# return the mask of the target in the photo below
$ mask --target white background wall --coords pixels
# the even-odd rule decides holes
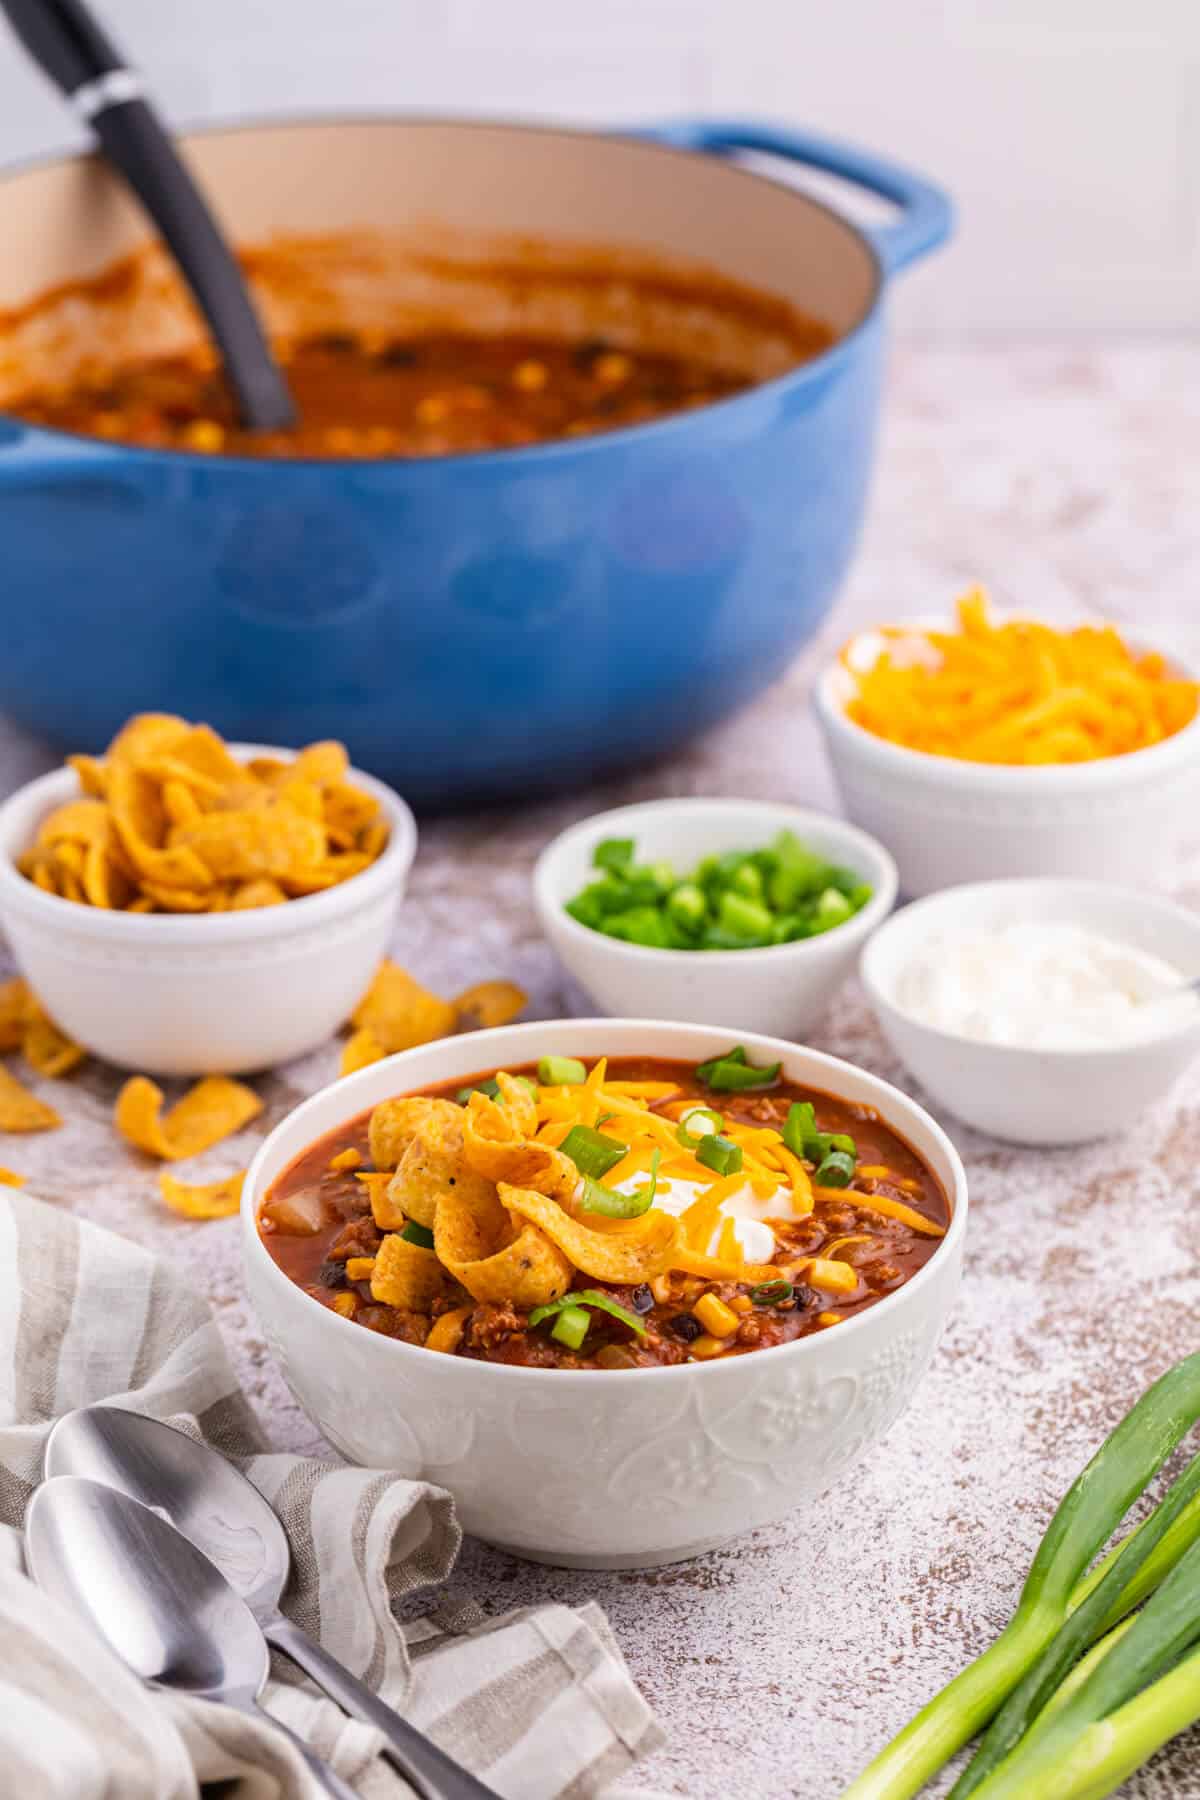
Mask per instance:
[[[908,330],[937,334],[1043,329],[1194,330],[1200,322],[1200,0],[739,0],[93,0],[177,121],[286,110],[412,108],[533,115],[603,123],[703,112],[803,122],[884,149],[939,176],[961,203],[962,229],[955,252],[905,282],[900,315]],[[0,160],[15,159],[77,139],[61,105],[0,28]]]

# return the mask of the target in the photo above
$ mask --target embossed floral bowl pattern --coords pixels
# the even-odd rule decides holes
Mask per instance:
[[[51,810],[80,792],[75,772],[62,769],[23,786],[0,807],[0,921],[21,971],[59,1026],[87,1048],[115,1065],[162,1076],[249,1072],[272,1066],[315,1048],[342,1024],[367,986],[384,951],[416,851],[416,826],[408,806],[388,786],[354,770],[352,780],[378,799],[389,821],[390,843],[371,867],[326,892],[270,907],[223,914],[137,915],[94,908],[45,893],[18,872],[14,859],[33,842],[39,821]],[[233,744],[235,755],[289,758],[294,752],[274,746]]]
[[[590,1060],[601,1054],[664,1057],[699,1062],[729,1045],[729,1031],[694,1025],[596,1019],[527,1024],[446,1040],[375,1064],[311,1098],[277,1126],[258,1151],[244,1185],[242,1218],[247,1285],[268,1340],[298,1401],[330,1443],[352,1462],[396,1470],[450,1489],[465,1529],[523,1557],[565,1566],[624,1568],[673,1562],[816,1501],[867,1451],[876,1446],[906,1407],[932,1355],[959,1286],[967,1207],[965,1172],[951,1142],[928,1114],[892,1086],[838,1059],[766,1036],[739,1034],[754,1062],[782,1059],[787,1077],[876,1110],[930,1165],[950,1197],[954,1218],[943,1245],[910,1282],[855,1319],[791,1344],[707,1363],[620,1371],[574,1371],[505,1366],[438,1354],[372,1333],[313,1301],[274,1264],[257,1236],[257,1210],[274,1181],[310,1143],[389,1096],[558,1052]]]
[[[1170,884],[1175,856],[1191,830],[1200,788],[1200,716],[1170,738],[1148,748],[1087,763],[1030,767],[972,763],[916,751],[876,737],[847,716],[845,709],[854,681],[839,661],[826,669],[815,688],[814,705],[845,812],[858,826],[883,840],[896,860],[902,895],[917,898],[957,884],[1015,877],[1067,877],[1159,888]],[[1159,650],[1173,667],[1194,678],[1197,672],[1161,646],[1130,639],[1137,650]],[[1153,845],[1152,855],[1130,855],[1134,842]],[[950,620],[919,620],[913,623],[951,628]]]

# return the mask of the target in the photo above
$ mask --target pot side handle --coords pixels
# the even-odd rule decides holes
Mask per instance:
[[[742,122],[685,120],[646,128],[632,133],[680,149],[723,156],[748,151],[773,155],[847,180],[897,205],[901,215],[893,224],[858,227],[876,250],[886,274],[891,275],[938,247],[954,232],[954,207],[948,195],[939,187],[904,166],[870,152],[805,130]]]

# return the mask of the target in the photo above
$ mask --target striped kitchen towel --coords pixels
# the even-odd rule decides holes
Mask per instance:
[[[94,1640],[85,1626],[38,1592],[24,1573],[18,1528],[40,1475],[44,1440],[57,1415],[99,1400],[128,1405],[201,1436],[233,1458],[269,1498],[287,1529],[295,1561],[284,1609],[438,1742],[510,1800],[576,1800],[634,1794],[625,1783],[633,1764],[662,1740],[598,1608],[549,1605],[488,1620],[470,1603],[447,1604],[402,1630],[393,1603],[449,1574],[461,1539],[449,1494],[424,1482],[267,1451],[255,1418],[238,1388],[212,1315],[178,1272],[130,1242],[21,1193],[0,1196],[0,1676],[0,1760],[6,1792],[32,1800],[194,1800],[202,1783],[229,1781],[228,1800],[317,1800],[319,1791],[293,1749],[270,1726],[219,1706],[146,1689]],[[412,1792],[380,1757],[377,1733],[347,1717],[276,1658],[266,1706],[311,1743],[366,1800],[402,1800]]]

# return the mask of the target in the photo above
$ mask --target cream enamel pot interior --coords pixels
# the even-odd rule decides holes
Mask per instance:
[[[729,1045],[729,1032],[700,1026],[594,1019],[526,1024],[444,1040],[373,1065],[313,1096],[273,1130],[250,1166],[243,1193],[242,1219],[246,1282],[264,1331],[296,1398],[329,1442],[351,1461],[434,1481],[452,1491],[465,1529],[521,1556],[565,1566],[619,1568],[656,1565],[693,1555],[799,1507],[809,1507],[884,1435],[909,1402],[933,1352],[958,1290],[967,1214],[966,1176],[953,1145],[929,1115],[895,1088],[843,1061],[772,1038],[738,1033],[753,1061],[782,1060],[788,1077],[875,1109],[928,1163],[950,1197],[953,1219],[944,1243],[911,1281],[857,1318],[795,1343],[708,1363],[625,1371],[575,1371],[503,1366],[443,1355],[381,1336],[342,1318],[304,1293],[272,1262],[257,1233],[256,1214],[272,1183],[313,1141],[387,1097],[502,1066],[520,1066],[544,1053],[666,1056],[697,1063]]]
[[[232,241],[256,250],[252,275],[274,328],[502,329],[507,325],[705,353],[760,381],[730,400],[624,430],[514,450],[404,461],[261,461],[123,446],[31,426],[0,412],[0,514],[11,634],[0,667],[0,707],[65,747],[96,749],[147,703],[209,721],[227,736],[297,743],[330,735],[419,804],[559,787],[661,753],[724,716],[772,681],[830,608],[856,539],[868,484],[880,393],[886,279],[946,237],[951,211],[941,192],[889,161],[804,133],[733,124],[682,125],[633,137],[480,122],[359,119],[209,130],[182,143]],[[0,179],[0,410],[38,377],[60,381],[102,352],[163,350],[196,341],[197,328],[160,258],[140,261],[135,307],[63,301],[49,321],[22,312],[40,294],[145,251],[146,223],[96,161],[73,156]],[[753,330],[722,305],[695,301],[699,272],[757,290],[829,323],[839,341],[799,368],[764,313]],[[806,193],[736,161],[743,148],[839,175],[896,203],[895,222],[862,229]],[[517,293],[487,270],[532,254],[555,278]],[[624,278],[631,272],[659,277],[652,302]],[[352,251],[340,264],[329,252],[340,237]]]

